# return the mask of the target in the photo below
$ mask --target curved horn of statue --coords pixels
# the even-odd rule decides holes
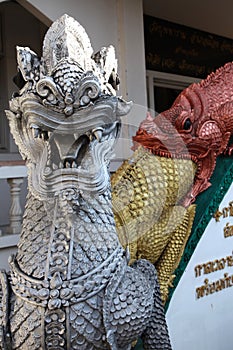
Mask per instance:
[[[120,129],[120,116],[128,113],[131,105],[116,96],[115,89],[118,84],[117,63],[113,47],[103,48],[94,55],[88,36],[84,29],[71,17],[65,15],[51,25],[44,39],[43,54],[41,59],[27,47],[17,47],[18,67],[24,86],[10,101],[10,109],[6,112],[14,139],[28,167],[28,193],[20,238],[16,255],[10,257],[10,273],[0,272],[0,349],[41,350],[108,350],[129,350],[138,337],[142,337],[144,349],[171,349],[155,268],[146,260],[139,260],[129,267],[129,256],[120,243],[117,235],[112,208],[108,166],[114,144]]]

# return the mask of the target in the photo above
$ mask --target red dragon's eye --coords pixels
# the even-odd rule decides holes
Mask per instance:
[[[191,118],[187,118],[184,123],[183,125],[183,129],[188,131],[188,129],[189,131],[192,125],[192,123],[190,119]]]

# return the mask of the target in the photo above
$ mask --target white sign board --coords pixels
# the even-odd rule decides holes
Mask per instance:
[[[211,219],[202,236],[183,274],[171,300],[167,313],[167,321],[173,350],[232,350],[233,344],[233,254],[233,186],[232,184],[219,207],[216,217]]]

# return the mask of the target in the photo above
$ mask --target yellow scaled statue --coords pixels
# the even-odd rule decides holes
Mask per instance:
[[[164,303],[168,295],[168,287],[172,285],[173,276],[174,271],[178,265],[191,230],[195,212],[195,205],[190,205],[187,209],[182,205],[178,204],[191,187],[196,168],[195,163],[190,160],[169,158],[157,156],[140,146],[130,159],[124,162],[122,165],[112,177],[112,184],[113,206],[118,234],[121,242],[124,247],[128,247],[130,252],[131,262],[140,258],[145,258],[155,264],[157,271],[160,284],[162,299]]]
[[[220,154],[233,155],[232,134],[232,107],[233,95],[232,91],[233,71],[233,63],[229,62],[212,73],[199,83],[194,83],[180,93],[170,108],[153,118],[148,114],[146,119],[142,122],[136,134],[133,138],[135,151],[131,158],[123,164],[112,178],[114,208],[118,234],[123,245],[129,248],[132,261],[139,258],[146,258],[156,265],[163,301],[167,299],[169,286],[172,282],[174,272],[184,251],[185,245],[190,234],[195,213],[195,207],[194,203],[197,196],[211,185],[210,180],[216,165],[216,159]]]

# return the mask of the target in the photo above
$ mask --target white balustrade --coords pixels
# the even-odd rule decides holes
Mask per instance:
[[[10,187],[11,201],[9,216],[9,226],[7,232],[9,234],[16,234],[20,233],[21,228],[22,216],[22,209],[20,203],[20,196],[21,186],[23,182],[25,177],[27,177],[27,169],[23,161],[10,161],[8,162],[0,162],[0,179],[6,179]]]

